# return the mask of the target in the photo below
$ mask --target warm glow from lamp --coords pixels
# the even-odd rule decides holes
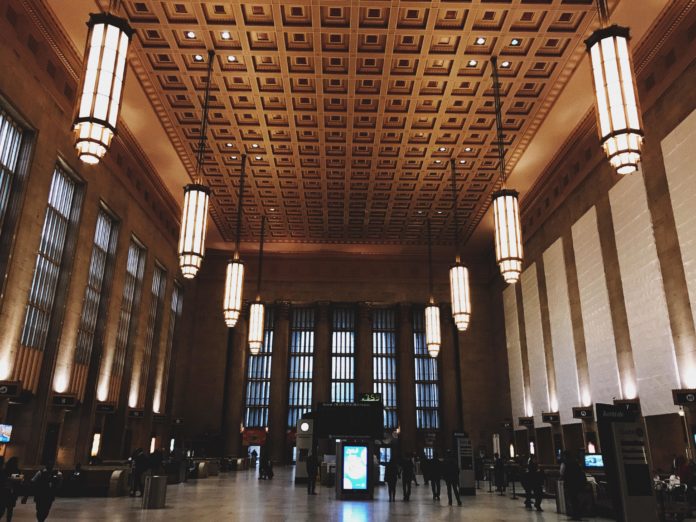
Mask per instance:
[[[509,446],[509,454],[511,458],[516,458],[515,449],[514,443],[511,442]]]
[[[452,313],[454,321],[459,331],[465,331],[468,327],[471,314],[471,302],[469,282],[469,276],[467,268],[458,262],[450,268],[450,283],[451,297]]]
[[[630,400],[637,398],[637,389],[635,383],[632,378],[628,377],[624,379],[623,388],[623,398]]]
[[[152,438],[151,436],[150,448],[150,452],[151,454],[155,452],[156,448],[156,444],[157,440],[155,436],[153,436]]]
[[[425,330],[426,344],[429,355],[435,359],[438,355],[440,350],[441,340],[440,318],[439,307],[431,301],[430,305],[425,308]]]
[[[106,13],[90,14],[82,82],[73,127],[76,148],[80,159],[87,164],[97,164],[105,154],[116,131],[117,120],[122,96],[127,52],[130,39],[133,31],[125,19]]]
[[[96,457],[99,455],[101,440],[101,434],[99,433],[94,433],[93,436],[90,452],[90,456],[92,457]]]
[[[207,186],[199,184],[189,184],[184,189],[184,203],[178,250],[180,266],[183,276],[188,279],[195,277],[201,265],[205,250],[205,239],[207,228],[207,224],[210,190]]]
[[[234,259],[227,264],[225,287],[223,310],[225,322],[229,328],[233,328],[236,324],[241,312],[242,304],[243,281],[244,275],[244,264],[239,260],[237,254]]]
[[[558,404],[558,400],[554,397],[555,398],[552,398],[550,402],[551,412],[558,412],[558,408],[559,408]]]
[[[535,447],[535,443],[534,441],[530,441],[529,444],[529,451],[530,455],[535,455],[536,452]]]
[[[584,389],[582,393],[582,405],[586,407],[589,407],[592,403],[591,397],[590,393],[588,389]]]
[[[264,305],[258,301],[250,305],[250,316],[248,338],[249,348],[251,355],[257,355],[262,347],[264,334]]]
[[[587,445],[587,453],[591,454],[595,454],[596,452],[596,446],[593,442],[589,441]]]
[[[494,223],[495,227],[495,242],[496,260],[500,268],[502,276],[507,283],[516,283],[519,279],[522,270],[523,252],[521,237],[520,217],[517,191],[509,189],[502,189],[493,194]]]
[[[62,370],[56,372],[54,379],[53,388],[56,393],[63,393],[67,391],[68,385],[68,381],[67,372],[65,368],[60,369]]]
[[[628,47],[629,29],[614,25],[595,31],[585,42],[590,56],[596,100],[596,110],[600,139],[611,164],[619,174],[628,174],[637,171],[643,139],[643,133],[631,59]]]

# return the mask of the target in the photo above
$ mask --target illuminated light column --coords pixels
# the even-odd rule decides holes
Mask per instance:
[[[83,71],[73,126],[75,145],[80,160],[88,164],[95,164],[99,162],[110,146],[113,137],[116,132],[116,127],[123,91],[128,47],[133,31],[126,20],[108,13],[91,14],[88,23],[88,33]]]
[[[239,318],[242,307],[243,281],[244,277],[244,264],[238,257],[238,252],[235,252],[235,258],[228,262],[226,270],[225,288],[223,310],[224,319],[228,328],[234,328]]]
[[[207,229],[210,189],[203,182],[202,166],[205,147],[208,118],[212,68],[215,54],[212,49],[208,53],[208,63],[205,93],[198,148],[195,182],[184,186],[184,201],[178,248],[179,262],[182,274],[187,280],[195,277],[199,270],[205,253],[205,244]]]
[[[499,266],[502,276],[507,283],[516,283],[519,279],[522,270],[523,254],[518,195],[517,191],[505,188],[506,172],[505,161],[504,138],[502,122],[502,108],[500,96],[500,87],[497,64],[497,57],[493,56],[491,60],[495,103],[500,179],[503,188],[492,194],[492,202],[494,213],[495,241],[496,260]]]
[[[455,260],[455,264],[450,269],[449,275],[450,279],[450,288],[452,315],[458,331],[465,331],[468,327],[471,315],[471,302],[469,282],[469,274],[468,270],[461,262],[461,257],[457,254]],[[457,211],[457,196],[456,177],[455,160],[451,158],[452,180],[453,212],[454,230],[454,239],[455,249],[458,249],[458,233],[459,229]]]
[[[625,175],[636,171],[641,158],[643,135],[641,116],[638,101],[631,57],[628,49],[629,29],[615,25],[606,27],[606,14],[601,16],[603,27],[594,32],[585,42],[591,62],[594,89],[596,101],[595,107],[601,144],[611,164],[619,174]]]
[[[248,333],[248,342],[251,355],[257,355],[263,345],[265,329],[264,326],[264,306],[260,299],[263,267],[263,255],[265,232],[265,224],[266,218],[263,214],[261,225],[257,281],[257,293],[256,302],[251,305],[250,310],[250,317]]]
[[[428,242],[428,263],[429,285],[430,299],[429,304],[425,309],[425,330],[426,346],[429,354],[433,359],[439,355],[441,342],[440,311],[434,300],[433,293],[432,253],[431,234],[431,226],[429,218],[427,222]]]

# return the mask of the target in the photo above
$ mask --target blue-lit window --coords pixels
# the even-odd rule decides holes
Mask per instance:
[[[267,427],[270,397],[272,355],[274,320],[274,312],[272,306],[265,306],[264,341],[258,354],[248,356],[248,364],[246,390],[244,423],[244,427]]]
[[[355,337],[355,310],[351,308],[335,308],[332,313],[332,363],[331,386],[331,401],[336,402],[354,402],[354,385]]]
[[[415,376],[416,412],[416,425],[418,429],[439,429],[439,397],[438,360],[429,356],[426,345],[425,338],[424,309],[415,309],[413,315],[413,328]]]
[[[4,110],[0,109],[0,230],[1,230],[7,210],[10,205],[13,181],[18,168],[23,141],[23,137],[24,131]]]
[[[398,427],[397,408],[397,390],[396,343],[396,313],[394,309],[373,309],[373,391],[382,394],[383,399],[385,428],[394,429]]]
[[[312,388],[314,349],[315,311],[313,308],[293,308],[291,315],[290,333],[289,382],[288,427],[293,428],[300,417],[312,408]]]

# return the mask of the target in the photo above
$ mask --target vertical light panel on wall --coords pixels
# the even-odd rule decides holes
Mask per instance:
[[[696,213],[694,209],[696,198],[696,177],[693,172],[696,161],[696,110],[688,116],[669,134],[661,142],[664,163],[683,265],[685,273],[687,289],[691,306],[691,311],[696,323]],[[679,360],[683,387],[696,388],[696,361],[688,358]]]
[[[513,423],[516,427],[518,418],[526,416],[525,409],[525,392],[518,318],[518,312],[516,294],[516,290],[514,286],[507,286],[503,292],[503,298],[508,365]]]
[[[614,331],[612,321],[607,285],[598,229],[596,208],[592,207],[571,227],[580,299],[580,303],[590,382],[590,390],[581,390],[581,398],[584,405],[598,402],[611,403],[614,398],[622,398]]]
[[[548,380],[543,336],[536,264],[532,264],[522,273],[521,282],[527,350],[529,369],[531,399],[533,404],[535,424],[542,427],[542,412],[550,411]]]
[[[644,415],[655,415],[675,412],[671,390],[679,386],[673,342],[663,284],[642,172],[640,171],[634,175],[623,179],[609,191],[609,196],[625,304],[637,382],[636,386]]]
[[[545,278],[552,346],[557,387],[558,410],[562,424],[581,422],[579,419],[574,419],[572,413],[572,407],[582,405],[579,390],[577,365],[566,273],[566,269],[562,238],[558,238],[543,254]]]

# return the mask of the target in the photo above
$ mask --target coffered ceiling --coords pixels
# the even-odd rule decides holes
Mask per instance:
[[[203,169],[205,181],[212,189],[211,215],[223,241],[234,241],[241,155],[247,154],[247,184],[243,238],[249,242],[258,238],[261,214],[269,216],[269,241],[281,243],[418,245],[426,241],[425,220],[430,217],[436,242],[450,242],[453,230],[450,159],[456,159],[458,182],[458,214],[464,238],[470,236],[488,210],[491,193],[498,185],[490,56],[499,56],[508,172],[513,171],[586,54],[583,41],[596,24],[594,0],[388,1],[295,0],[246,2],[122,0],[120,13],[128,17],[137,34],[130,51],[129,82],[138,81],[187,172],[194,173],[207,64],[207,49],[215,49],[208,144]],[[60,14],[65,26],[86,20],[84,13]],[[588,77],[584,90],[592,93]],[[51,2],[58,13],[61,2]],[[180,201],[181,191],[172,193]]]

